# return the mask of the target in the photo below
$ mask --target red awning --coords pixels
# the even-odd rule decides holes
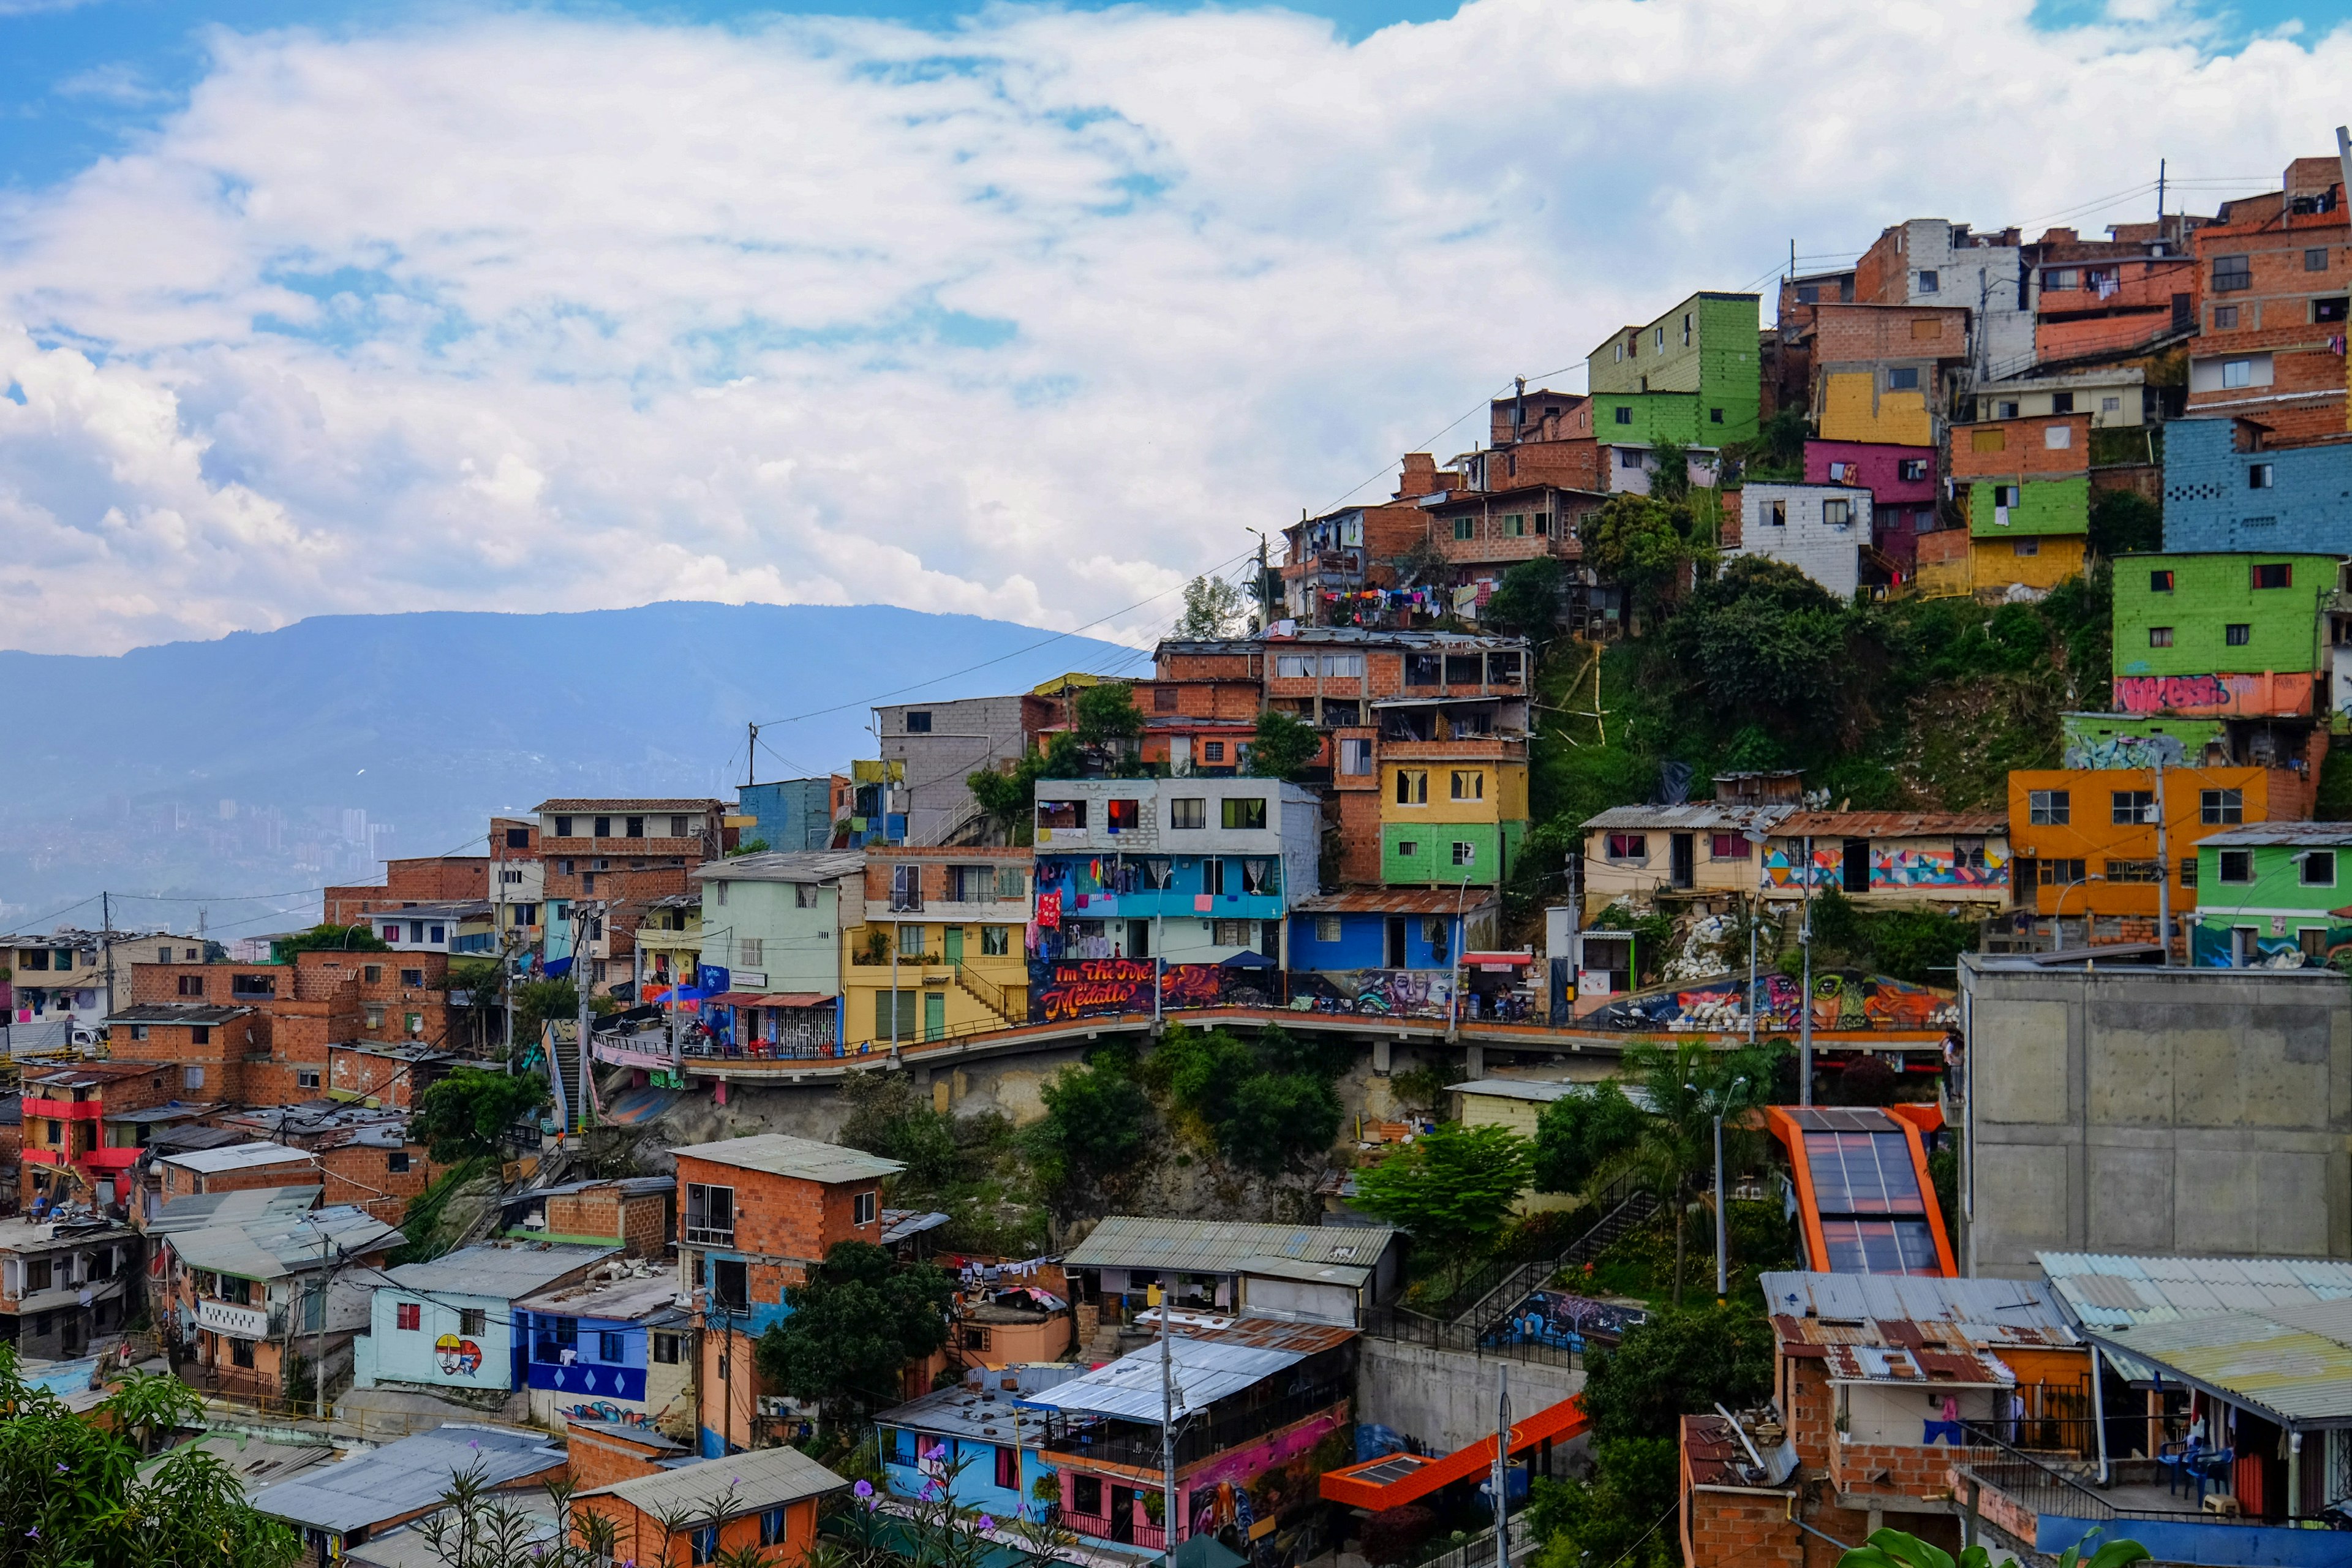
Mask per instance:
[[[1532,964],[1536,956],[1530,952],[1465,952],[1462,961],[1465,965],[1495,968]]]
[[[793,1008],[830,1005],[833,998],[815,993],[766,994],[740,991],[730,991],[706,999],[710,1004],[740,1007]]]

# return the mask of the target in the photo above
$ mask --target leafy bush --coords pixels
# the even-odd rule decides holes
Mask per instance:
[[[1426,1508],[1410,1504],[1376,1512],[1366,1521],[1360,1537],[1363,1558],[1376,1568],[1409,1562],[1439,1529],[1437,1516]]]
[[[470,1159],[498,1158],[503,1152],[508,1132],[520,1121],[546,1106],[553,1098],[546,1079],[461,1066],[424,1091],[411,1123],[412,1135],[425,1144],[434,1162],[448,1164]]]
[[[1148,1141],[1151,1110],[1149,1097],[1135,1078],[1131,1054],[1108,1048],[1093,1053],[1084,1066],[1065,1068],[1040,1088],[1046,1115],[1025,1134],[1042,1187],[1059,1194],[1096,1186],[1107,1178],[1131,1166],[1143,1152]]]
[[[1499,1124],[1466,1128],[1458,1123],[1443,1123],[1360,1174],[1355,1207],[1409,1231],[1418,1244],[1456,1265],[1493,1246],[1530,1178],[1530,1147],[1526,1141]]]
[[[1335,1084],[1349,1056],[1346,1049],[1300,1039],[1277,1027],[1267,1027],[1251,1043],[1223,1028],[1179,1031],[1166,1037],[1142,1065],[1143,1081],[1168,1100],[1180,1122],[1229,1160],[1271,1175],[1286,1165],[1329,1150],[1344,1117]]]

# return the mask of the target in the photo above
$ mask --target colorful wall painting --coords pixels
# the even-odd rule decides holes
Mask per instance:
[[[1869,852],[1871,889],[1976,889],[2006,891],[2010,884],[2009,851],[1988,839],[1980,852],[1964,857],[1947,840],[1940,848],[1874,844]],[[1801,888],[1806,884],[1801,844],[1781,839],[1767,847],[1762,864],[1768,887]],[[1810,882],[1815,888],[1843,888],[1844,864],[1843,840],[1814,840]]]
[[[1815,1033],[1944,1029],[1958,1026],[1956,994],[1854,971],[1816,972],[1811,1009]],[[1745,1029],[1745,976],[1727,976],[1698,985],[1640,994],[1612,1002],[1584,1020],[1591,1027],[1639,1032]],[[1789,1032],[1800,1027],[1801,986],[1788,976],[1773,973],[1758,976],[1756,1002],[1759,1031]]]
[[[1365,969],[1293,972],[1288,977],[1291,1010],[1389,1017],[1444,1018],[1450,1012],[1454,980],[1451,971]]]
[[[1647,1321],[1648,1313],[1641,1307],[1589,1298],[1553,1289],[1533,1291],[1490,1337],[1505,1342],[1538,1342],[1582,1352],[1592,1342],[1612,1346],[1632,1328]]]
[[[1152,1011],[1153,961],[1130,959],[1045,960],[1031,963],[1030,1022],[1045,1022]],[[1277,971],[1223,964],[1170,964],[1160,976],[1161,1009],[1175,1010],[1224,1005],[1260,1008],[1280,1005],[1282,976]]]
[[[2126,713],[2171,712],[2190,715],[2301,716],[2312,713],[2316,682],[2309,673],[2271,674],[2257,673],[2165,676],[2116,676],[2113,682],[2115,710]]]

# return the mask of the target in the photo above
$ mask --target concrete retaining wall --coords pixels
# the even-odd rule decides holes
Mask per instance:
[[[1493,1433],[1496,1422],[1498,1368],[1507,1365],[1513,1413],[1519,1419],[1581,1391],[1585,1373],[1564,1366],[1484,1357],[1369,1337],[1359,1341],[1358,1420],[1389,1426],[1402,1435],[1419,1439],[1429,1452],[1445,1454]]]

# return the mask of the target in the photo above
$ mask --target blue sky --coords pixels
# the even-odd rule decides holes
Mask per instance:
[[[1577,385],[1591,347],[1699,289],[1766,290],[1786,254],[1849,257],[1902,218],[2082,227],[2147,215],[2158,159],[2195,208],[2274,185],[2289,159],[2332,151],[2352,68],[2345,8],[2191,10],[2197,0],[1304,0],[1288,9],[1080,5],[950,10],[930,0],[784,11],[721,4],[361,6],[336,0],[0,0],[0,642],[96,654],[341,612],[608,607],[667,598],[902,605],[1151,642],[1189,576],[1244,559],[1263,531],[1393,489],[1402,453],[1449,459],[1477,442],[1485,401],[1519,374]]]

